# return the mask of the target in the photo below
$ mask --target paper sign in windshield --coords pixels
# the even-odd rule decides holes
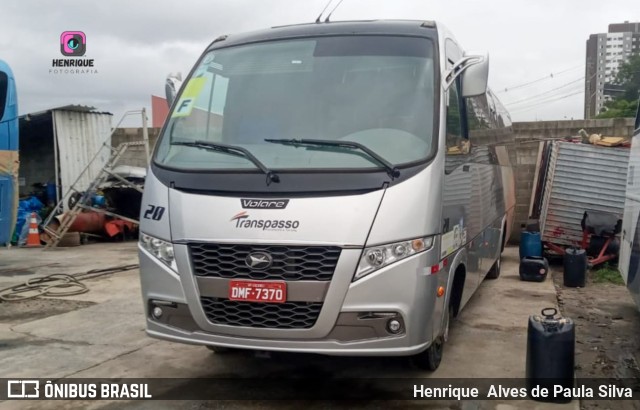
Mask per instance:
[[[199,77],[197,78],[192,78],[187,84],[172,114],[172,117],[185,117],[190,115],[195,104],[197,98],[206,82],[206,77]]]

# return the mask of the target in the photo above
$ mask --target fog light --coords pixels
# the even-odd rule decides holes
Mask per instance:
[[[161,308],[156,306],[156,307],[153,308],[152,312],[152,316],[157,319],[161,317],[163,313],[162,309]]]
[[[387,327],[390,333],[396,334],[400,332],[401,328],[401,324],[398,320],[394,319],[392,319],[388,321]]]

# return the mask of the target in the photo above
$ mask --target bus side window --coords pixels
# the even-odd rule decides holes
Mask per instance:
[[[479,96],[467,98],[466,103],[467,111],[466,109],[468,129],[470,137],[472,138],[475,131],[484,130],[494,128],[490,125],[494,122],[492,118],[488,100],[485,94]]]
[[[454,155],[469,154],[469,142],[464,129],[464,118],[462,114],[465,111],[459,94],[460,84],[459,77],[451,86],[447,92],[448,96],[447,105],[446,130],[446,142],[447,154]]]

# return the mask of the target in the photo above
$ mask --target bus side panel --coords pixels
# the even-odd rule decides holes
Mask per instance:
[[[0,60],[0,244],[8,243],[11,239],[16,219],[18,196],[17,182],[18,168],[18,118],[17,93],[15,87],[15,81],[11,70],[7,64]]]
[[[623,217],[622,236],[621,246],[619,260],[619,269],[624,280],[639,310],[640,310],[640,197],[640,129],[636,129],[632,142],[628,171],[624,213]]]
[[[640,310],[640,201],[627,197],[625,204],[625,208],[623,226],[623,239],[620,254],[619,269],[624,280],[639,310]]]
[[[442,236],[441,240],[440,257],[443,258],[452,254],[467,244],[467,256],[465,266],[465,278],[460,307],[464,306],[478,286],[481,266],[480,243],[479,239],[483,230],[482,221],[482,201],[479,165],[470,161],[471,154],[458,156],[447,155],[447,167],[450,172],[445,173],[443,191],[442,214]]]
[[[13,78],[9,78],[9,85],[7,103],[6,112],[9,112],[9,120],[7,123],[9,137],[7,150],[19,150],[19,141],[18,132],[19,128],[18,117],[18,112],[17,95],[15,81]]]
[[[10,236],[13,224],[13,214],[12,210],[13,200],[13,193],[14,189],[12,176],[6,175],[0,175],[0,244],[4,244],[9,242],[11,238]]]
[[[513,197],[513,182],[511,169],[508,161],[503,161],[506,154],[506,146],[480,145],[472,145],[468,155],[447,155],[447,172],[444,179],[443,198],[443,229],[441,257],[448,255],[463,247],[467,248],[465,283],[460,307],[465,305],[499,256],[505,218],[511,207],[509,198]],[[504,151],[504,155],[498,155],[496,151]]]

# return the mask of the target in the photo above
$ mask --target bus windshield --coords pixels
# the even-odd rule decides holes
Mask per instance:
[[[433,42],[429,38],[390,36],[336,36],[273,41],[216,49],[205,54],[182,90],[171,113],[155,155],[156,164],[176,169],[195,170],[244,170],[257,168],[254,162],[242,155],[229,155],[214,149],[203,149],[203,142],[222,144],[244,149],[271,170],[342,169],[372,169],[381,167],[380,161],[362,152],[336,147],[307,144],[273,144],[273,140],[321,140],[360,144],[395,167],[422,162],[435,154],[434,119],[435,62]]]
[[[2,121],[7,103],[8,89],[9,84],[8,79],[8,75],[4,72],[0,70],[0,121]]]

